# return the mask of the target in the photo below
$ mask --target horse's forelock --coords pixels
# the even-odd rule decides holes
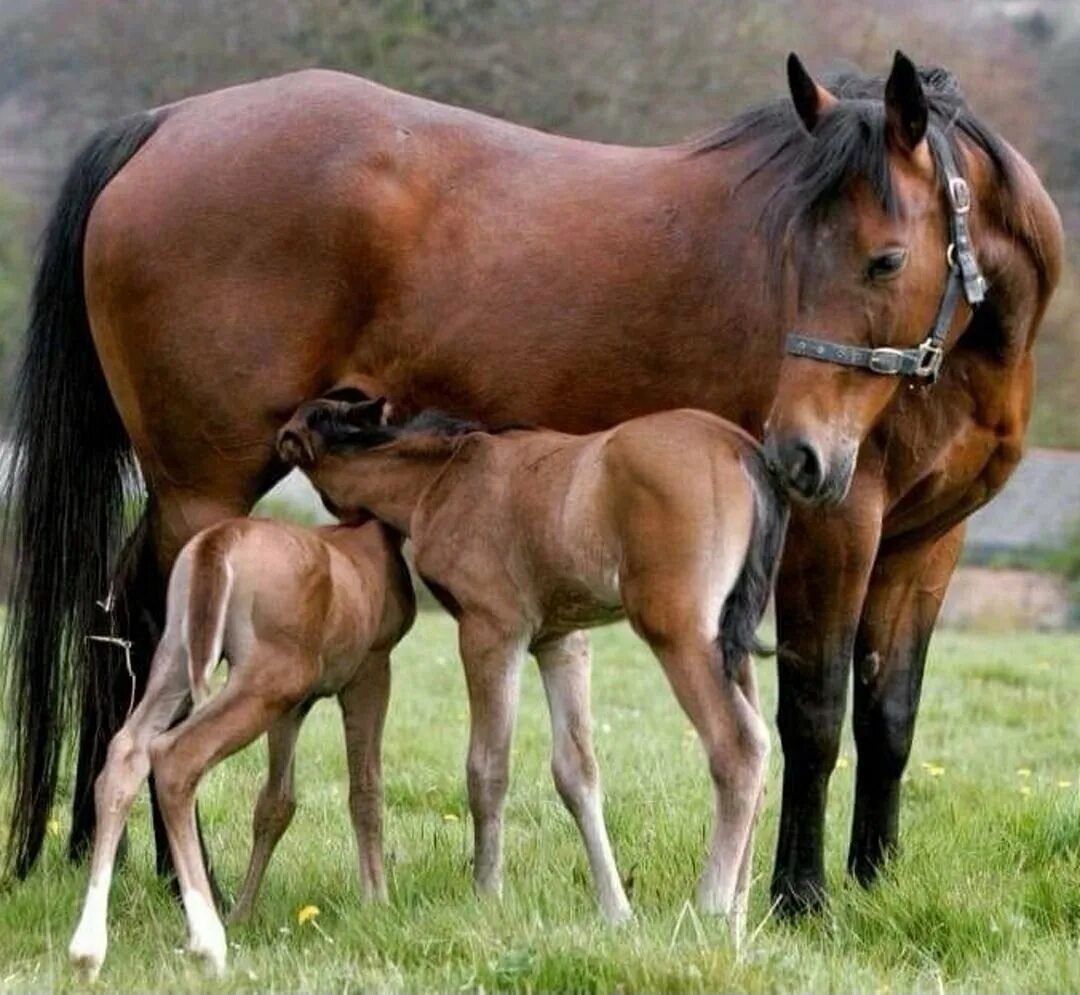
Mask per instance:
[[[867,181],[883,209],[892,216],[898,209],[888,157],[884,103],[885,78],[846,69],[825,78],[825,86],[840,101],[822,120],[812,136],[807,133],[788,95],[750,110],[689,145],[693,156],[725,149],[750,148],[738,185],[743,186],[760,177],[770,182],[760,216],[775,275],[779,275],[795,229],[819,216],[855,178]],[[999,137],[970,111],[955,77],[942,67],[925,67],[919,73],[930,112],[930,125],[946,136],[962,169],[963,158],[957,142],[961,134],[987,156],[1007,196],[1012,183],[1011,157]],[[938,167],[939,182],[944,172]]]

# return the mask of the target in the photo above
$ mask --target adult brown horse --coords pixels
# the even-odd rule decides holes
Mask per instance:
[[[121,652],[84,637],[113,630],[130,636],[135,672],[142,680],[162,615],[163,578],[180,546],[201,527],[246,510],[284,472],[272,449],[275,432],[302,401],[340,384],[379,389],[404,413],[428,405],[490,422],[531,422],[576,433],[656,410],[690,405],[719,412],[765,438],[775,463],[806,506],[794,521],[779,581],[780,731],[786,762],[774,891],[788,910],[816,903],[824,893],[823,834],[827,783],[837,755],[849,673],[854,662],[857,792],[849,868],[866,881],[896,841],[900,777],[909,753],[928,639],[961,542],[963,518],[999,489],[1018,459],[1031,401],[1034,336],[1060,272],[1061,228],[1054,206],[1026,161],[973,115],[944,70],[920,71],[899,53],[887,81],[848,73],[824,89],[790,58],[790,97],[749,112],[694,143],[641,150],[556,137],[401,94],[344,74],[311,71],[208,94],[130,118],[98,134],[74,163],[46,235],[16,409],[15,533],[19,562],[8,624],[13,800],[10,864],[25,874],[40,851],[65,735],[80,728],[71,850],[81,851],[93,822],[89,786],[132,693]],[[150,491],[146,513],[117,561],[124,480],[135,456]],[[94,606],[111,589],[111,618]]]

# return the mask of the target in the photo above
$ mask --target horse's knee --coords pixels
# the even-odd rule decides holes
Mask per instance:
[[[467,783],[471,809],[476,817],[484,817],[496,814],[505,798],[508,787],[508,772],[504,763],[494,762],[490,759],[470,756],[467,765]]]
[[[598,780],[598,768],[591,750],[569,733],[556,744],[552,754],[551,769],[556,789],[564,803],[575,814],[585,798],[595,791]]]
[[[856,741],[859,752],[859,762],[887,777],[897,779],[901,777],[906,767],[911,750],[915,720],[915,708],[900,696],[892,695],[875,700],[861,720],[856,720]]]

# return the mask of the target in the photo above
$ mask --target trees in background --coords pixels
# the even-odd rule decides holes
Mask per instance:
[[[26,271],[7,242],[26,242],[42,218],[62,170],[78,143],[112,116],[216,87],[311,65],[343,68],[404,89],[549,129],[610,141],[660,144],[699,130],[784,89],[783,58],[794,48],[817,73],[850,63],[885,72],[894,48],[901,47],[920,62],[945,64],[958,75],[974,107],[1030,158],[1046,177],[1074,232],[1080,234],[1080,117],[1074,94],[1080,81],[1080,37],[1073,5],[1046,0],[1015,18],[1013,6],[993,0],[950,6],[930,0],[829,0],[410,0],[5,0],[0,8],[0,176],[28,202],[23,221],[5,222],[0,199],[0,339],[10,332],[2,281],[25,287]],[[1034,425],[1041,441],[1080,444],[1080,428],[1059,414],[1065,393],[1080,373],[1080,292],[1066,285],[1041,335],[1043,382]]]

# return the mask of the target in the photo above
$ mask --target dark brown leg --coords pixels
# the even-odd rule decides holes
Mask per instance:
[[[797,914],[819,907],[825,899],[824,834],[828,783],[838,754],[855,633],[877,545],[879,517],[872,497],[863,502],[854,494],[844,509],[860,513],[845,516],[844,512],[801,511],[793,517],[777,587],[779,698],[777,720],[784,756],[783,788],[780,827],[771,889],[781,914]]]
[[[919,702],[926,654],[939,609],[961,547],[964,526],[957,526],[941,537],[893,551],[885,547],[875,565],[857,637],[854,664],[854,732],[858,753],[855,805],[848,862],[848,870],[864,885],[873,881],[881,865],[897,847],[901,779],[909,757]]]

